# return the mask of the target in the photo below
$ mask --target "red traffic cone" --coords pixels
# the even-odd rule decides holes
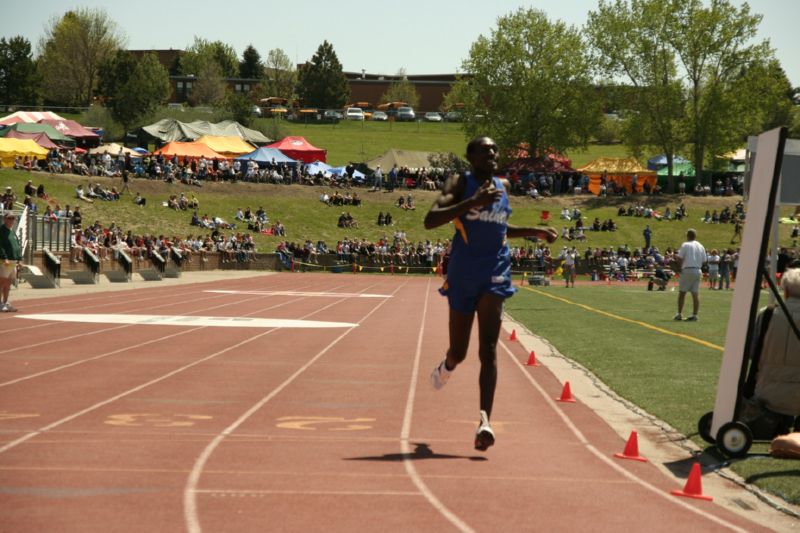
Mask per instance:
[[[670,492],[673,495],[711,501],[714,499],[710,496],[702,495],[701,468],[699,462],[695,462],[692,466],[688,479],[683,490],[674,490]]]
[[[556,400],[560,402],[564,402],[575,403],[576,401],[572,395],[569,381],[566,381],[563,387],[561,397]]]
[[[636,431],[632,431],[630,435],[623,453],[618,453],[614,454],[614,457],[639,461],[644,462],[648,462],[648,459],[639,455],[638,446],[638,435]]]
[[[527,366],[539,366],[541,365],[537,362],[535,354],[533,350],[530,353],[529,358],[527,364]]]
[[[516,341],[517,339],[517,335],[515,329],[512,329],[511,336],[510,334],[509,340],[512,341]]]

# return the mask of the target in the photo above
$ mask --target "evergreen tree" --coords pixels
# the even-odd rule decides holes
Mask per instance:
[[[313,107],[334,109],[341,108],[346,104],[350,96],[348,83],[342,70],[342,66],[331,44],[325,40],[319,47],[309,63],[308,62],[299,69],[298,94],[305,105],[315,106]]]
[[[40,102],[41,80],[32,57],[31,43],[22,36],[16,36],[9,39],[0,38],[0,103],[8,104],[36,105]]]
[[[239,77],[249,79],[260,79],[264,74],[264,66],[259,53],[252,45],[248,45],[248,46],[243,53],[242,60],[239,64]]]

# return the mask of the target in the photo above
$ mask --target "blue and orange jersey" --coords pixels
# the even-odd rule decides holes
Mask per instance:
[[[452,256],[463,256],[476,258],[497,256],[500,252],[507,249],[506,241],[507,221],[512,211],[505,188],[499,178],[493,176],[494,186],[503,192],[502,196],[492,204],[481,208],[475,208],[455,219],[454,224],[457,230],[453,240]],[[480,186],[480,182],[470,173],[466,173],[463,198],[470,198]]]

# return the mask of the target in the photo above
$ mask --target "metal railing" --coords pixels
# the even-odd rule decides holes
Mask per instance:
[[[27,237],[30,244],[29,253],[31,257],[34,251],[47,249],[54,252],[69,252],[71,247],[72,224],[70,220],[65,218],[54,218],[39,216],[32,213],[27,217]]]

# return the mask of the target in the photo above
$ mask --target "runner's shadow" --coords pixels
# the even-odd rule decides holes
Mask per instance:
[[[486,457],[480,456],[468,456],[444,454],[435,453],[427,443],[414,443],[415,448],[412,453],[396,453],[386,454],[379,456],[372,456],[345,458],[345,460],[364,461],[382,461],[397,462],[407,460],[447,459],[467,459],[471,461],[487,461]]]

